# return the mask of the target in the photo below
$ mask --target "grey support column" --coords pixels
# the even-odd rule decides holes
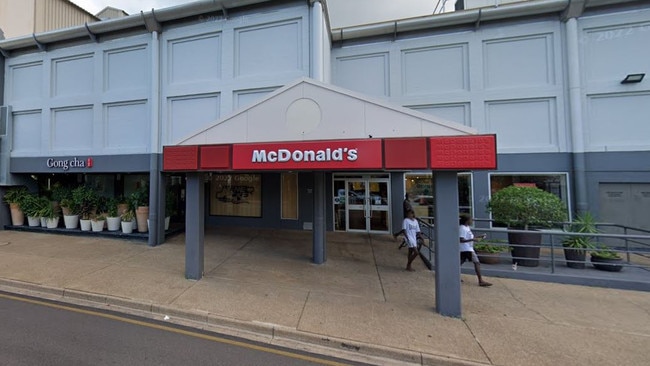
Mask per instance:
[[[188,173],[186,184],[186,207],[185,250],[185,275],[187,279],[191,279],[198,280],[202,278],[204,270],[204,190],[204,181],[202,173]]]
[[[459,222],[458,190],[457,181],[457,171],[436,171],[432,174],[434,178],[435,204],[435,281],[436,311],[442,315],[454,317],[461,317],[461,310],[460,273],[459,250],[459,236],[458,232]]]
[[[326,225],[325,221],[326,213],[326,191],[325,172],[314,172],[313,199],[314,199],[313,206],[314,213],[313,214],[313,262],[320,265],[326,261],[326,240],[325,231]]]
[[[405,177],[403,172],[393,172],[390,176],[391,190],[390,194],[391,200],[391,211],[392,209],[391,222],[392,225],[391,230],[393,233],[401,230],[404,217],[403,214],[403,205],[405,189]]]
[[[164,193],[164,184],[161,188],[161,183],[162,179],[158,163],[159,155],[155,154],[151,154],[151,166],[149,182],[149,209],[148,246],[155,246],[160,244],[164,241],[164,231],[162,236],[161,237],[161,217],[160,215],[161,209],[164,210],[164,200],[161,202],[161,197]],[[164,225],[164,216],[162,217],[162,225]],[[153,162],[154,158],[157,162]],[[164,226],[162,228],[164,230]]]

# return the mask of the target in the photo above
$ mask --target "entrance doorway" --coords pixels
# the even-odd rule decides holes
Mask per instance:
[[[385,233],[390,232],[390,183],[388,174],[378,175],[334,176],[334,222],[335,230],[342,231]]]

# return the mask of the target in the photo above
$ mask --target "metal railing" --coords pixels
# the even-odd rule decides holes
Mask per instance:
[[[558,229],[572,223],[570,222],[557,223],[557,229],[544,229],[533,231],[541,235],[540,245],[534,244],[517,243],[508,241],[508,233],[530,234],[531,230],[516,230],[501,228],[474,227],[472,230],[476,236],[484,233],[488,235],[485,243],[502,248],[504,253],[510,251],[513,264],[519,264],[512,269],[520,268],[525,271],[519,263],[523,261],[532,260],[542,264],[546,263],[550,268],[550,273],[556,273],[557,263],[587,264],[589,260],[575,260],[563,258],[557,250],[572,249],[585,253],[603,251],[617,254],[622,260],[618,263],[605,265],[611,266],[610,270],[617,266],[638,269],[650,272],[650,230],[639,229],[616,224],[604,223],[598,223],[599,227],[615,227],[621,230],[623,234],[601,232],[597,233],[576,233]],[[423,236],[428,239],[428,245],[423,245],[420,254],[430,268],[435,256],[435,228],[434,219],[430,217],[418,218]],[[570,237],[589,237],[599,245],[592,248],[576,248],[564,247],[561,242]],[[513,255],[513,248],[532,248],[539,248],[540,254],[538,258],[530,258]],[[480,257],[489,258],[496,258],[501,261],[507,258],[500,252],[490,254],[481,254]],[[624,242],[623,246],[611,245],[615,241]],[[492,221],[485,219],[474,219],[478,222]],[[631,231],[637,231],[644,234],[630,234]],[[570,273],[575,276],[580,273]],[[489,243],[496,240],[501,241]]]

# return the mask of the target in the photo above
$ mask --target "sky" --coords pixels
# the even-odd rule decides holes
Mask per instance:
[[[330,15],[330,21],[332,28],[336,28],[360,24],[432,14],[438,0],[327,0],[328,8]],[[107,6],[118,8],[123,10],[130,14],[138,13],[142,10],[149,11],[153,8],[158,9],[191,2],[187,0],[142,0],[138,1],[128,0],[71,0],[76,4],[93,14],[97,13]]]

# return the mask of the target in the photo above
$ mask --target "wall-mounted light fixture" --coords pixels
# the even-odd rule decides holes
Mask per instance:
[[[642,81],[645,75],[645,73],[640,73],[636,74],[628,74],[621,82],[621,84],[638,83]]]

